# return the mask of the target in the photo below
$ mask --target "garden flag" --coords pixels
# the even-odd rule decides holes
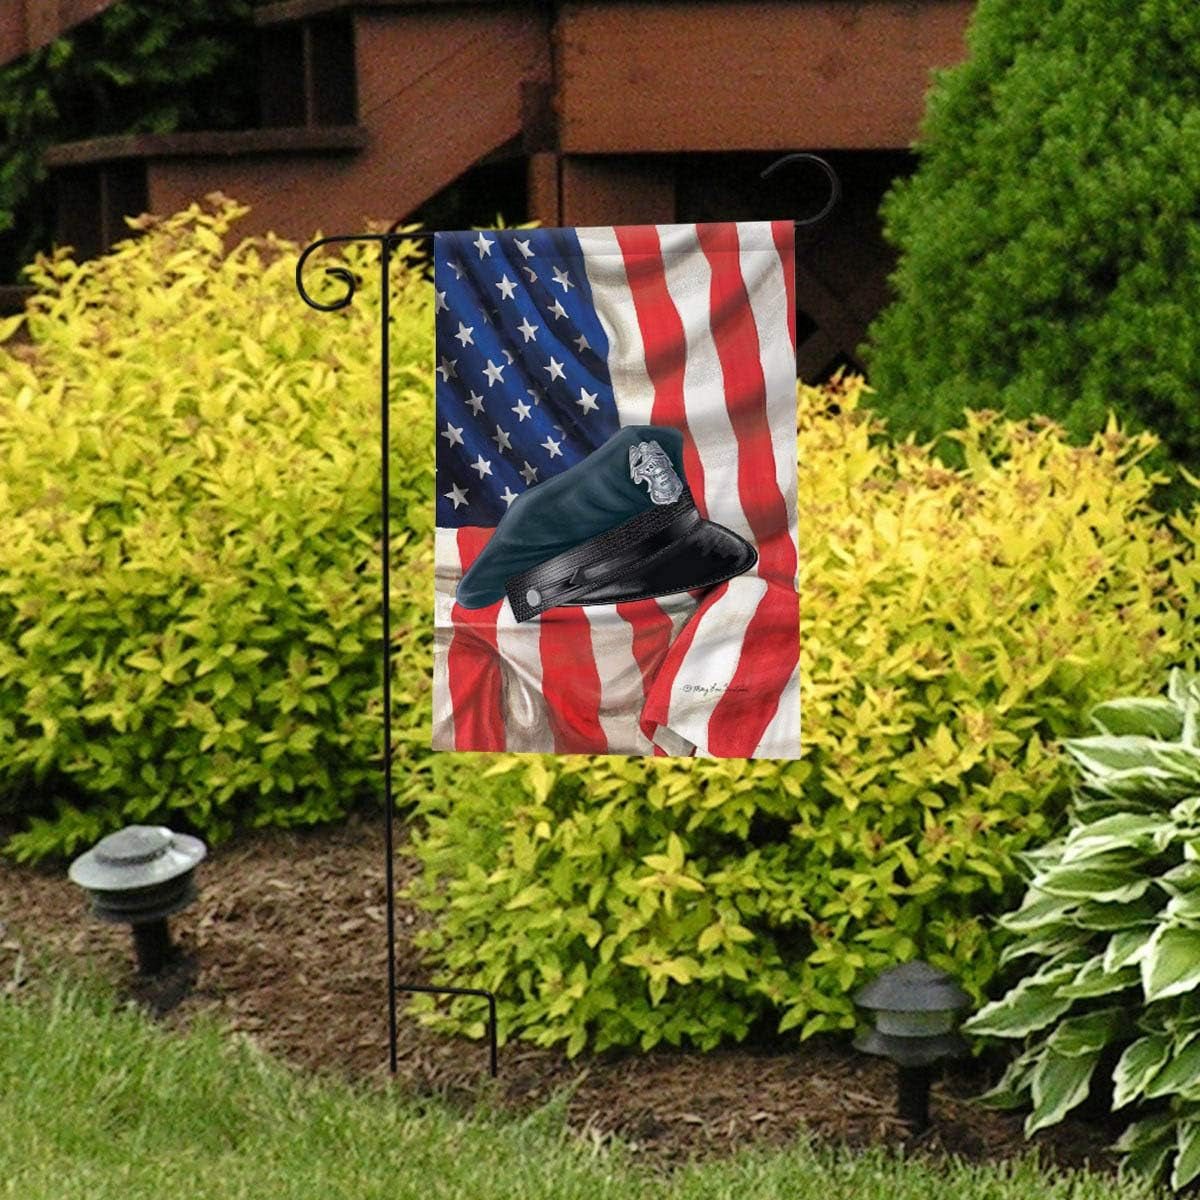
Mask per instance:
[[[434,240],[437,414],[434,715],[434,749],[792,758],[800,756],[799,625],[797,570],[793,223],[775,222],[439,233]]]

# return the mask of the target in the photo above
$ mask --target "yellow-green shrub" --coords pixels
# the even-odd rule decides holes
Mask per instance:
[[[263,824],[306,824],[342,815],[357,799],[380,793],[378,253],[371,245],[346,251],[362,285],[350,308],[326,315],[304,305],[293,282],[300,247],[272,238],[247,240],[226,251],[229,226],[245,211],[221,196],[157,223],[101,259],[78,264],[62,251],[30,272],[39,289],[26,318],[27,342],[11,338],[21,318],[0,328],[0,720],[0,808],[40,816],[8,845],[21,858],[66,853],[129,821],[164,820],[219,840],[237,820]],[[432,562],[432,390],[429,289],[418,270],[398,262],[392,282],[392,464],[393,594],[398,754],[421,761],[427,741],[428,578]],[[323,296],[319,261],[307,286]]]
[[[1051,423],[1009,424],[988,413],[972,414],[962,435],[966,469],[949,471],[913,442],[890,446],[857,406],[862,382],[851,380],[800,394],[800,499],[803,758],[796,762],[595,758],[479,760],[486,786],[443,760],[434,764],[435,789],[419,802],[428,826],[415,842],[425,870],[413,891],[438,918],[424,942],[445,976],[498,991],[502,1032],[568,1046],[692,1041],[703,1047],[747,1034],[758,1017],[804,1035],[853,1025],[851,992],[882,966],[918,955],[954,972],[978,998],[995,969],[999,945],[985,917],[1003,910],[1020,889],[1013,854],[1059,830],[1070,776],[1056,739],[1083,731],[1087,709],[1102,698],[1152,687],[1171,663],[1192,661],[1199,526],[1180,521],[1176,539],[1146,505],[1150,482],[1136,463],[1152,446],[1148,434],[1128,439],[1113,425],[1086,448],[1068,446]],[[449,1023],[482,1032],[477,1003],[455,1000]]]

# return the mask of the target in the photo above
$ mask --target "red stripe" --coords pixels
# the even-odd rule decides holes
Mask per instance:
[[[717,756],[740,757],[751,755],[770,721],[798,658],[798,609],[795,590],[796,549],[789,533],[786,502],[776,480],[776,468],[766,409],[766,396],[758,333],[740,269],[738,232],[734,224],[698,226],[699,239],[712,271],[710,290],[710,325],[722,371],[726,403],[738,449],[738,498],[760,553],[756,573],[768,583],[768,589],[745,630],[738,666],[727,690],[716,703],[709,721],[709,751]]]
[[[664,660],[648,693],[640,720],[640,727],[647,738],[652,741],[658,726],[669,725],[669,716],[675,678],[680,665],[689,654],[704,613],[724,595],[729,586],[728,580],[714,589],[686,623]]]
[[[614,232],[623,256],[628,284],[642,337],[645,366],[655,391],[650,423],[680,430],[684,437],[684,470],[698,509],[706,517],[703,466],[687,425],[683,385],[686,356],[686,342],[683,323],[668,290],[659,236],[655,226],[615,227]]]
[[[787,312],[789,333],[792,350],[794,355],[796,347],[795,265],[795,227],[792,221],[773,221],[772,226],[772,233],[779,256],[788,299]]]
[[[452,609],[451,620],[453,630],[447,656],[448,679],[454,717],[454,742],[456,750],[499,751],[506,749],[502,707],[503,681],[497,642],[496,623],[503,599],[484,609],[465,609],[456,602]],[[458,551],[464,574],[483,549],[494,530],[488,528],[462,527],[457,534]]]
[[[582,608],[565,606],[542,613],[539,619],[542,668],[542,687],[557,753],[608,753],[607,738],[599,722],[601,687],[598,670],[593,657],[590,624]]]
[[[616,611],[632,628],[632,652],[642,676],[643,686],[643,695],[648,695],[669,648],[672,634],[672,620],[654,599],[616,604]]]

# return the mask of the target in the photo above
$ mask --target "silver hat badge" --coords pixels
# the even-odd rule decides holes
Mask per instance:
[[[636,484],[648,483],[650,498],[655,505],[673,504],[683,494],[684,486],[667,455],[656,440],[639,442],[629,450],[629,468],[631,480]]]

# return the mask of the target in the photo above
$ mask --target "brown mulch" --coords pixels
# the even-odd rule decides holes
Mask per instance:
[[[37,974],[57,965],[107,978],[175,1029],[205,1010],[299,1068],[380,1084],[388,1080],[384,821],[359,817],[340,827],[305,832],[259,831],[213,851],[197,871],[199,899],[171,921],[172,935],[182,952],[182,961],[149,983],[136,976],[129,929],[92,919],[82,892],[67,880],[64,867],[26,868],[0,859],[0,992],[20,993]],[[526,1112],[570,1084],[569,1122],[580,1134],[597,1143],[616,1136],[644,1160],[660,1166],[730,1154],[745,1143],[785,1145],[805,1135],[859,1149],[872,1144],[905,1145],[910,1152],[992,1162],[1028,1152],[1020,1115],[990,1110],[971,1100],[991,1082],[978,1062],[953,1066],[932,1089],[932,1128],[914,1139],[895,1116],[895,1068],[829,1037],[801,1043],[785,1034],[774,1047],[736,1047],[705,1053],[672,1051],[566,1056],[517,1041],[500,1049],[498,1081],[488,1079],[486,1043],[435,1035],[406,1014],[400,997],[398,1086],[411,1095],[439,1094],[457,1104],[479,1099],[515,1112]],[[1076,1118],[1041,1132],[1031,1140],[1047,1163],[1112,1171],[1116,1160],[1106,1149],[1117,1133],[1110,1120]],[[400,902],[396,911],[398,979],[421,983],[429,978],[409,938],[429,918]],[[396,886],[417,868],[403,850],[404,828],[397,822]]]

